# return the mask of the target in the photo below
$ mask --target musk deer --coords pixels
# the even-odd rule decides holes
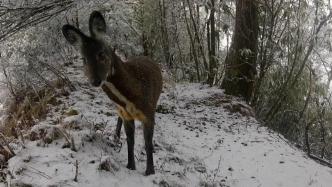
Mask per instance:
[[[89,21],[89,28],[91,36],[86,35],[78,29],[71,25],[64,25],[62,29],[63,34],[68,42],[74,46],[81,54],[83,58],[84,68],[85,74],[88,78],[91,84],[96,87],[100,86],[110,99],[116,103],[119,115],[121,119],[118,122],[117,128],[118,134],[121,126],[121,120],[123,121],[127,138],[128,156],[128,160],[127,169],[136,170],[134,155],[134,137],[135,129],[134,120],[142,121],[143,126],[144,136],[147,159],[146,164],[146,175],[154,174],[153,155],[153,134],[155,122],[155,113],[156,107],[162,88],[162,77],[159,65],[147,57],[135,57],[130,59],[126,62],[122,62],[120,58],[115,54],[115,50],[109,46],[106,41],[107,37],[106,32],[106,23],[101,13],[97,11],[91,13]]]

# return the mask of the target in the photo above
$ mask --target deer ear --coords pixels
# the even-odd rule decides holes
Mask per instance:
[[[78,29],[71,25],[67,25],[69,24],[62,26],[62,32],[67,41],[74,46],[77,50],[81,48],[83,44],[84,34]]]
[[[92,37],[97,37],[106,33],[106,23],[104,18],[101,13],[97,11],[93,11],[90,16],[89,23],[89,27],[90,33]]]

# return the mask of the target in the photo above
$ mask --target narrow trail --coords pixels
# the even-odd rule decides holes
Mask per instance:
[[[12,185],[21,186],[27,185],[36,186],[159,186],[227,186],[235,187],[266,186],[317,186],[328,187],[332,182],[332,169],[322,166],[307,158],[304,153],[293,147],[283,138],[263,127],[252,117],[238,113],[230,113],[229,111],[239,106],[243,107],[244,114],[250,114],[250,108],[237,99],[224,95],[222,90],[198,84],[178,84],[173,88],[166,89],[161,97],[156,118],[156,125],[154,138],[155,150],[154,154],[156,174],[148,177],[143,176],[145,169],[145,156],[142,126],[136,122],[136,134],[135,155],[137,163],[137,171],[126,170],[127,154],[125,135],[123,131],[121,135],[121,144],[115,142],[113,138],[117,116],[114,109],[114,105],[101,90],[92,88],[86,83],[82,83],[83,78],[80,67],[72,67],[69,71],[70,77],[78,89],[59,99],[63,103],[53,108],[46,119],[33,128],[31,132],[39,132],[43,129],[52,136],[51,143],[46,144],[41,140],[26,142],[26,149],[16,145],[17,156],[13,157],[9,162],[9,170],[13,176],[9,181]],[[75,142],[76,152],[65,146],[66,142],[65,138],[57,133],[56,128],[64,129]],[[74,181],[76,159],[78,163],[78,182]],[[68,115],[68,111],[76,111],[74,115]]]

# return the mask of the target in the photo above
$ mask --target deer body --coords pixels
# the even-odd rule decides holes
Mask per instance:
[[[127,168],[135,171],[134,146],[135,141],[134,137],[135,129],[134,120],[142,121],[143,126],[144,136],[147,158],[146,175],[154,174],[153,155],[153,145],[152,141],[155,122],[155,113],[156,107],[162,88],[162,80],[161,71],[159,65],[147,57],[136,57],[129,60],[125,64],[115,53],[115,51],[109,48],[103,39],[106,32],[106,26],[105,21],[100,13],[95,11],[91,14],[89,24],[90,32],[92,37],[85,36],[81,31],[70,25],[65,25],[62,30],[65,38],[81,52],[85,60],[84,66],[86,74],[92,85],[101,87],[111,100],[115,102],[117,106],[118,114],[123,122],[127,138],[128,156],[128,161]],[[120,134],[121,122],[118,121],[117,130],[117,134]]]
[[[128,62],[124,63],[117,57],[115,55],[113,62],[114,62],[114,66],[112,74],[108,76],[106,81],[102,84],[102,88],[106,93],[112,101],[113,100],[117,105],[119,116],[124,120],[137,120],[144,122],[151,119],[150,118],[154,117],[155,109],[162,87],[162,81],[161,72],[159,66],[147,57],[137,57],[129,60]]]

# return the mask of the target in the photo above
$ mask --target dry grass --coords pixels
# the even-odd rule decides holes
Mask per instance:
[[[58,104],[62,103],[56,99],[59,95],[54,89],[50,88],[44,88],[37,92],[31,91],[21,91],[19,96],[9,104],[7,112],[8,116],[4,123],[4,127],[2,130],[4,135],[9,137],[10,136],[18,137],[17,129],[29,129],[36,124],[36,120],[45,118],[50,106],[60,105]],[[57,89],[61,89],[65,86],[57,81],[54,81],[55,85]],[[60,93],[65,93],[64,91]]]

